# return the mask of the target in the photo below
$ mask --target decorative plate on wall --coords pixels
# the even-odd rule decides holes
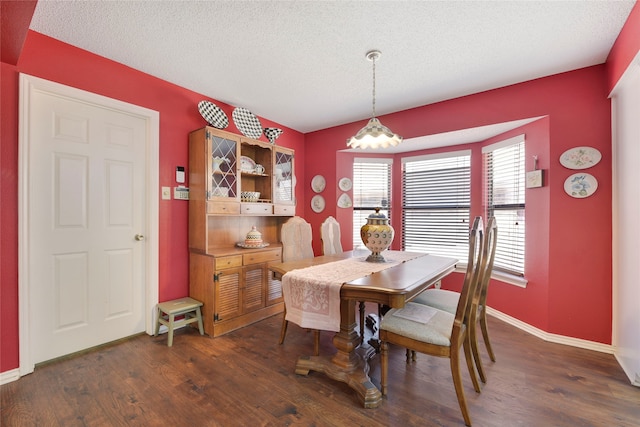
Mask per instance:
[[[565,192],[572,197],[577,198],[584,198],[588,197],[594,193],[598,187],[598,183],[595,177],[587,173],[577,173],[570,176],[565,180],[564,187]]]
[[[324,198],[320,195],[316,195],[312,198],[311,202],[311,206],[313,211],[317,213],[318,213],[322,212],[325,208],[325,202]]]
[[[210,101],[204,100],[198,103],[198,109],[201,115],[210,125],[219,129],[225,129],[229,123],[227,115],[218,107]]]
[[[325,178],[321,175],[318,175],[314,176],[311,182],[311,186],[314,192],[318,193],[322,192],[325,188],[326,186],[326,182]]]
[[[348,194],[347,193],[343,193],[339,198],[337,202],[337,206],[341,208],[348,208],[352,207],[352,201]]]
[[[560,157],[560,163],[565,167],[569,169],[584,169],[589,168],[597,164],[602,159],[601,153],[595,148],[583,146],[584,147],[575,147],[564,152]]]
[[[235,125],[242,134],[250,138],[257,139],[262,135],[263,130],[259,119],[247,109],[240,107],[238,107],[233,110],[232,117]]]
[[[351,190],[352,186],[352,180],[346,177],[344,177],[340,179],[338,185],[341,191],[347,191]]]

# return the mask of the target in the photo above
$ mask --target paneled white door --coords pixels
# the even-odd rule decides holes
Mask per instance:
[[[135,114],[51,92],[33,89],[29,95],[28,122],[27,150],[28,184],[27,218],[27,262],[31,359],[34,364],[145,331],[145,237],[146,223],[145,154],[148,128],[146,118]]]

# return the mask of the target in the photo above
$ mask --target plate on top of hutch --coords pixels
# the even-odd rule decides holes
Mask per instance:
[[[311,182],[311,186],[314,192],[318,193],[322,192],[325,188],[326,186],[326,182],[325,178],[321,175],[318,175],[314,176]]]
[[[584,147],[576,147],[568,150],[563,153],[560,158],[560,163],[565,167],[569,169],[587,169],[597,164],[601,160],[602,156],[599,150],[595,149],[595,148],[583,146]]]
[[[253,113],[246,109],[241,107],[238,107],[233,110],[232,117],[234,122],[239,131],[245,136],[250,138],[257,139],[262,135],[263,129],[259,120]]]
[[[198,109],[201,115],[210,125],[219,129],[225,129],[229,123],[228,118],[224,111],[210,101],[204,100],[198,103]]]

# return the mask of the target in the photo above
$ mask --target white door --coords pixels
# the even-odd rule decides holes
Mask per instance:
[[[24,127],[27,132],[23,166],[27,166],[26,215],[25,251],[28,286],[31,361],[35,364],[144,331],[147,323],[145,309],[146,257],[145,244],[147,197],[145,185],[148,118],[125,111],[48,91],[31,90],[25,115],[28,122]]]

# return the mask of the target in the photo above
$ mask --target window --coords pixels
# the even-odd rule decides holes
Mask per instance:
[[[494,270],[501,271],[520,276],[524,276],[525,234],[525,143],[524,134],[483,148],[485,184],[485,192],[487,211],[487,217],[495,216],[498,229],[498,239],[494,264]]]
[[[367,218],[370,214],[375,212],[376,207],[381,208],[380,212],[385,214],[390,221],[391,217],[390,213],[391,181],[391,171],[392,159],[370,158],[355,158],[353,166],[353,249],[361,248],[366,249],[360,237],[360,228],[367,223]]]
[[[403,159],[403,223],[403,234],[402,248],[407,251],[426,252],[439,255],[454,257],[466,262],[468,251],[470,207],[470,150],[462,151],[415,157]]]

